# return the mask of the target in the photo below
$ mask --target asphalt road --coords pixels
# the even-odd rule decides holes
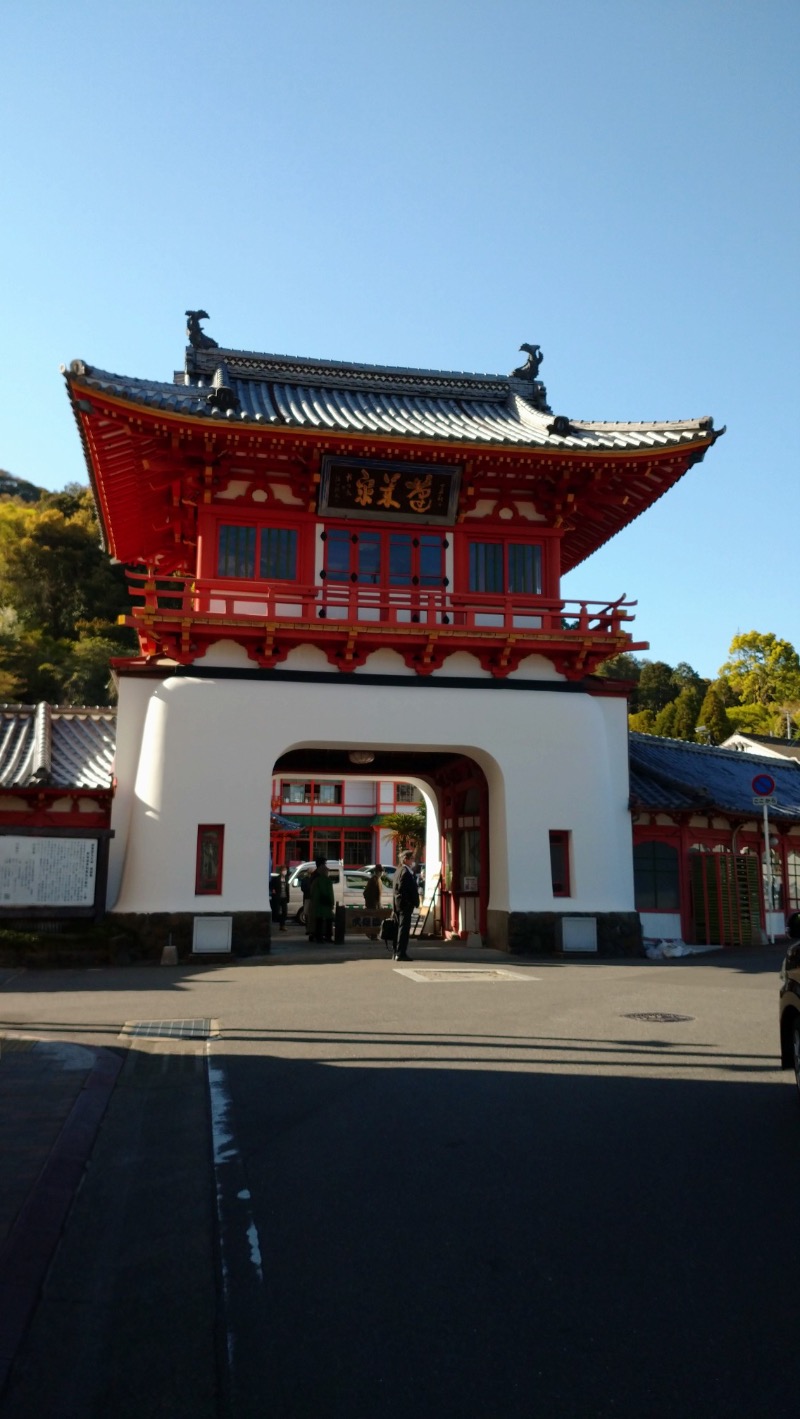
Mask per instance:
[[[777,1067],[777,950],[660,963],[532,962],[485,953],[417,946],[413,966],[398,970],[374,949],[312,953],[290,940],[271,959],[196,968],[27,974],[7,980],[0,996],[0,1027],[129,1050],[2,1419],[154,1414],[201,1419],[410,1419],[503,1415],[505,1419],[782,1419],[797,1412],[796,1301],[800,1253],[795,1217],[800,1167],[800,1111],[792,1080]],[[125,1021],[218,1021],[219,1034],[206,1041],[120,1037]]]

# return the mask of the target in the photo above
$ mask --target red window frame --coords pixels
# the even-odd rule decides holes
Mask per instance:
[[[354,583],[366,587],[379,587],[386,591],[394,590],[441,591],[448,586],[446,552],[449,545],[448,529],[416,528],[405,524],[388,527],[364,524],[354,533],[352,523],[327,522],[323,530],[322,537],[324,546],[322,580],[334,587]],[[405,574],[393,560],[393,545],[399,546],[401,542],[407,543],[408,570]],[[331,549],[334,545],[347,552],[347,566],[332,565]],[[362,544],[378,549],[377,564],[369,560],[363,565],[361,556]],[[431,550],[434,544],[438,552],[438,565],[435,573],[428,569],[425,552]]]
[[[526,600],[532,601],[557,598],[559,594],[560,548],[561,535],[555,530],[536,522],[526,523],[524,533],[517,519],[512,533],[508,523],[485,522],[465,523],[455,536],[454,589],[459,594],[473,597],[490,596],[513,596],[515,600],[524,595]],[[508,550],[511,544],[540,547],[541,593],[510,593],[506,591],[494,593],[470,592],[470,546],[475,543],[491,543],[503,545],[503,584],[507,586],[508,564]]]
[[[550,830],[549,835],[551,882],[553,896],[561,898],[572,896],[571,885],[570,842],[571,836],[570,830]],[[562,857],[563,868],[562,881],[557,881],[554,870],[553,853],[554,847],[560,849]]]
[[[216,506],[213,511],[201,512],[198,519],[199,547],[198,577],[231,590],[240,588],[251,592],[274,582],[281,588],[313,581],[314,551],[315,545],[313,527],[298,518],[297,514],[290,511],[283,513],[276,507],[270,507],[268,515],[263,509],[252,504],[242,507],[233,505],[228,507]],[[217,572],[221,527],[236,526],[253,528],[256,534],[255,573],[253,577],[224,577]],[[263,579],[258,575],[262,532],[272,531],[296,532],[296,570],[294,579],[273,578]]]
[[[197,831],[195,895],[222,895],[224,844],[224,824],[200,824]]]
[[[403,811],[406,808],[410,808],[414,811],[418,811],[423,807],[424,801],[418,788],[401,780],[394,782],[394,806],[395,810]],[[414,797],[402,797],[398,795],[398,789],[401,785],[405,788],[410,789]]]
[[[312,810],[319,808],[326,812],[331,809],[343,809],[346,804],[346,783],[342,780],[325,780],[319,781],[297,778],[299,779],[282,779],[280,787],[280,800],[282,805],[301,807],[308,807]],[[309,787],[309,796],[300,800],[291,798],[286,796],[286,789],[292,786],[297,786],[301,783]],[[333,800],[321,799],[318,795],[321,787],[331,787],[340,789],[340,795],[337,802],[335,795]]]

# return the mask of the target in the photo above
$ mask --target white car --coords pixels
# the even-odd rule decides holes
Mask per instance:
[[[327,860],[328,873],[333,885],[335,905],[340,905],[364,907],[364,889],[369,877],[369,870],[362,868],[345,868],[341,861]],[[290,907],[294,909],[294,919],[302,924],[305,920],[303,889],[303,882],[314,870],[316,865],[313,861],[303,863],[294,869],[288,879],[290,894]]]
[[[396,866],[383,864],[381,877],[382,883],[385,888],[391,888],[396,870]],[[379,864],[373,863],[357,869],[368,875],[372,874],[375,868]]]

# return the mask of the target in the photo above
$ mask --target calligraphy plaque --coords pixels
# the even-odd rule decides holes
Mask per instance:
[[[460,487],[461,471],[459,467],[446,467],[377,460],[357,460],[349,457],[325,456],[322,463],[318,511],[325,514],[409,523],[452,525],[455,521]]]

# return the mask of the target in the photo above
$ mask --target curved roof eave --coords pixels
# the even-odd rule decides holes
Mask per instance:
[[[339,432],[365,436],[413,439],[444,444],[577,454],[654,452],[697,445],[701,455],[725,430],[714,430],[711,417],[669,422],[610,423],[570,420],[568,434],[555,434],[552,417],[534,408],[508,387],[505,400],[481,399],[476,387],[444,395],[439,391],[368,391],[343,384],[324,387],[278,380],[266,387],[263,382],[234,380],[231,385],[238,407],[225,410],[208,400],[214,391],[210,384],[173,384],[122,376],[75,361],[64,373],[74,408],[81,408],[78,390],[91,391],[141,410],[196,423],[271,428],[281,426],[311,433]]]

